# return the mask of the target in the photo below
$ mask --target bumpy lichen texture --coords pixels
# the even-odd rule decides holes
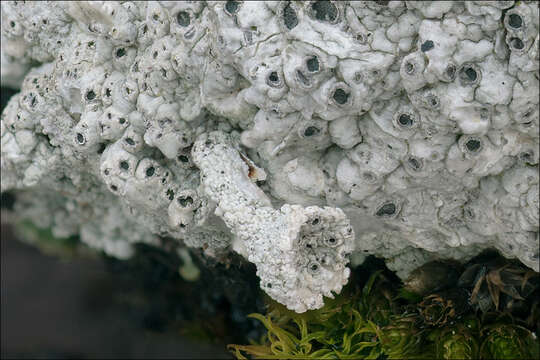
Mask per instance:
[[[83,242],[122,259],[132,255],[132,243],[145,242],[170,248],[172,238],[177,246],[196,247],[217,258],[234,250],[256,264],[262,288],[272,297],[298,312],[323,306],[323,297],[339,292],[348,279],[348,257],[359,263],[368,253],[387,259],[387,265],[403,277],[421,264],[437,257],[464,260],[491,246],[539,271],[539,134],[539,10],[536,1],[332,1],[34,2],[2,2],[2,84],[21,87],[21,92],[12,98],[1,117],[1,191],[17,190],[17,212],[42,226],[51,227],[56,235],[80,234]]]

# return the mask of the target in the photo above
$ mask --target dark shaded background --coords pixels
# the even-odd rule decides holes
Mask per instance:
[[[93,258],[78,258],[68,261],[56,257],[44,255],[39,250],[16,239],[11,226],[6,225],[3,218],[1,229],[0,248],[1,268],[1,358],[8,358],[222,358],[232,358],[226,349],[226,339],[215,339],[213,343],[195,341],[182,335],[178,328],[165,326],[170,320],[171,310],[159,307],[164,301],[159,302],[150,311],[144,303],[148,298],[142,298],[143,306],[125,305],[141,300],[135,298],[142,293],[134,277],[126,277],[127,271],[111,271],[115,263],[100,256]],[[1,110],[16,91],[1,87]],[[2,207],[6,207],[6,195],[2,195]],[[121,302],[117,299],[122,296],[127,298]],[[174,304],[175,298],[164,305]],[[161,289],[156,288],[156,299]],[[204,319],[205,313],[199,315]]]
[[[101,259],[79,259],[68,261],[42,254],[37,249],[16,240],[10,227],[2,224],[1,236],[1,358],[8,358],[222,358],[231,358],[226,351],[226,344],[213,344],[193,342],[175,332],[154,332],[145,330],[133,316],[129,308],[111,298],[117,284],[123,281],[118,275],[110,273]]]

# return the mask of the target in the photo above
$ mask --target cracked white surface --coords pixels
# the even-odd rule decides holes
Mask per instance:
[[[62,236],[80,233],[83,242],[120,258],[130,257],[133,243],[146,242],[162,247],[165,236],[216,258],[235,250],[256,265],[263,290],[295,311],[317,308],[347,282],[349,252],[354,265],[370,254],[386,258],[388,265],[403,277],[417,266],[436,257],[466,260],[486,248],[494,248],[538,271],[539,223],[538,185],[539,132],[539,12],[536,2],[315,1],[133,2],[2,2],[2,85],[20,86],[22,92],[11,99],[1,118],[1,191],[16,190],[18,213]]]

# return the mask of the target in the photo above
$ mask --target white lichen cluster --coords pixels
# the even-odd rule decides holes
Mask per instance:
[[[202,248],[208,256],[220,257],[234,250],[256,265],[262,288],[272,297],[299,312],[323,306],[323,296],[331,296],[347,282],[349,256],[358,264],[369,253],[387,259],[387,264],[403,277],[420,264],[437,257],[465,260],[490,247],[539,271],[539,9],[536,1],[286,1],[32,2],[10,1],[1,4],[2,85],[20,86],[21,92],[11,99],[1,118],[1,191],[16,190],[16,211],[61,236],[80,234],[83,242],[123,259],[132,255],[134,242]]]

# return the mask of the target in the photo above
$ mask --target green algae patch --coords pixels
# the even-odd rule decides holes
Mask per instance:
[[[90,257],[95,256],[95,253],[82,244],[79,239],[79,236],[69,236],[65,237],[59,236],[55,236],[51,228],[41,228],[37,226],[29,220],[22,220],[15,224],[14,229],[15,233],[20,240],[36,247],[46,255],[55,256],[65,260],[74,258],[79,256]]]

